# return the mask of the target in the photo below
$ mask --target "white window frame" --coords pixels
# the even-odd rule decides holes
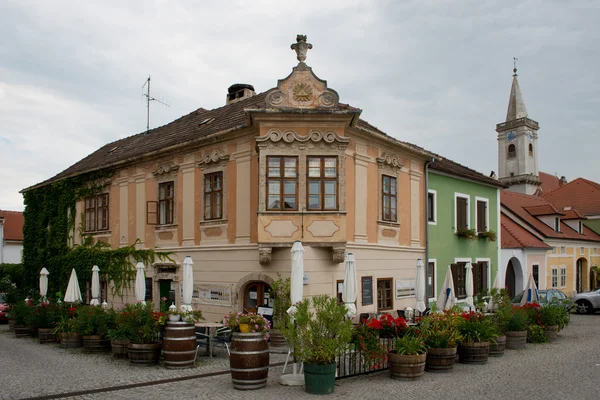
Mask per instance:
[[[456,209],[457,202],[457,198],[463,198],[467,200],[467,216],[466,214],[467,229],[471,229],[470,218],[470,195],[465,194],[456,192],[454,194],[454,202],[453,206],[454,210],[454,231],[456,234],[457,230],[457,207]]]
[[[584,255],[585,253],[585,249],[584,247],[580,247],[580,255]]]
[[[566,266],[562,265],[560,268],[560,288],[564,288],[566,287],[567,277],[567,271]]]
[[[561,246],[560,249],[560,253],[561,255],[565,255],[566,253],[566,246]]]
[[[427,217],[429,225],[437,225],[437,191],[432,189],[428,189],[428,194],[433,194],[433,221],[429,221],[429,215],[427,215]],[[427,201],[427,213],[429,208],[428,198]]]
[[[486,287],[489,291],[491,288],[491,259],[489,258],[476,258],[475,261],[477,263],[482,262],[486,262],[487,268],[486,274],[487,278],[487,283]]]
[[[437,259],[428,259],[428,263],[433,263],[434,265],[434,272],[433,293],[433,297],[428,298],[431,301],[437,301],[437,291],[436,293],[437,287],[438,272],[437,269]],[[426,280],[427,278],[427,273],[425,278]],[[427,287],[427,280],[426,282],[426,289]]]
[[[560,217],[555,217],[554,224],[554,229],[556,232],[560,232]]]
[[[552,267],[551,270],[551,288],[558,288],[558,268],[556,267]]]
[[[490,231],[489,226],[490,221],[489,216],[489,198],[475,197],[475,218],[476,216],[475,223],[475,229],[477,229],[479,216],[477,210],[477,204],[479,201],[487,203],[486,204],[485,219],[485,225],[486,231]]]
[[[551,254],[553,255],[557,254],[557,247],[554,247],[554,245],[551,249]]]
[[[532,280],[533,278],[533,271],[535,266],[537,266],[538,274],[538,281],[536,284],[540,290],[539,285],[539,284],[541,281],[541,269],[539,263],[533,263],[531,266],[531,270]]]

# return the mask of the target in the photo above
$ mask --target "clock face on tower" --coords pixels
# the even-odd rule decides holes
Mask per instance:
[[[507,141],[510,142],[514,141],[516,138],[516,133],[513,131],[509,131],[507,135]]]
[[[529,132],[528,135],[530,141],[531,141],[533,140],[533,136],[532,132]]]

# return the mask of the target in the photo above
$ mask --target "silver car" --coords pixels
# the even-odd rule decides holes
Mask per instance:
[[[590,314],[600,310],[600,288],[590,292],[579,293],[573,297],[573,301],[576,305],[576,312],[580,314],[590,313]]]

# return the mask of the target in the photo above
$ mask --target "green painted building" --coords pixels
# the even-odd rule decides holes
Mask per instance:
[[[427,278],[429,302],[434,302],[440,293],[448,266],[452,268],[455,290],[459,301],[465,297],[466,262],[471,262],[473,269],[474,295],[491,286],[497,271],[500,257],[500,190],[506,187],[494,178],[489,177],[449,160],[445,159],[430,164],[428,172],[428,204],[427,208],[428,230],[428,253]]]

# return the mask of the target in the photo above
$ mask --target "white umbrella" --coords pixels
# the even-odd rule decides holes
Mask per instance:
[[[183,287],[182,300],[181,311],[187,312],[194,311],[191,305],[192,301],[193,287],[194,280],[193,273],[193,262],[190,256],[186,256],[183,262]]]
[[[456,299],[451,268],[449,265],[446,275],[442,289],[438,297],[437,304],[439,310],[448,310],[456,303]]]
[[[138,262],[136,268],[137,270],[135,286],[135,292],[136,300],[141,303],[145,305],[146,282],[145,284],[144,264],[142,262]]]
[[[75,269],[73,268],[71,273],[66,292],[64,299],[65,302],[73,303],[78,301],[82,301],[81,293]]]
[[[39,284],[40,288],[40,292],[41,300],[45,302],[46,298],[48,287],[48,277],[49,273],[47,269],[44,266],[40,272]]]
[[[425,275],[424,270],[424,265],[422,259],[418,259],[416,264],[417,270],[415,290],[416,304],[415,309],[421,313],[423,313],[426,309],[425,299],[426,293]]]
[[[473,294],[474,290],[473,285],[473,275],[472,266],[471,262],[467,262],[465,266],[466,272],[465,287],[466,297],[465,301],[466,305],[469,309],[469,311],[472,311],[474,304]]]
[[[344,284],[342,294],[342,299],[347,309],[347,316],[351,317],[355,316],[357,312],[355,304],[357,296],[357,284],[356,273],[355,258],[352,253],[348,253],[346,261]]]
[[[539,296],[537,287],[533,278],[532,274],[530,274],[520,304],[524,305],[527,303],[539,303]]]
[[[95,264],[92,269],[93,273],[92,275],[91,290],[91,294],[92,298],[90,302],[90,305],[96,305],[96,306],[100,305],[99,298],[100,294],[100,290],[99,267]]]
[[[497,289],[499,292],[502,288],[501,283],[500,271],[498,270],[493,283],[492,285],[492,289]],[[493,311],[497,305],[493,302],[493,298],[490,296],[488,308],[489,310]]]
[[[291,250],[292,255],[291,259],[292,263],[291,268],[290,291],[290,298],[292,306],[287,311],[288,314],[292,315],[296,312],[296,308],[295,304],[301,301],[303,296],[303,290],[304,268],[303,261],[304,249],[300,241],[296,241]]]

